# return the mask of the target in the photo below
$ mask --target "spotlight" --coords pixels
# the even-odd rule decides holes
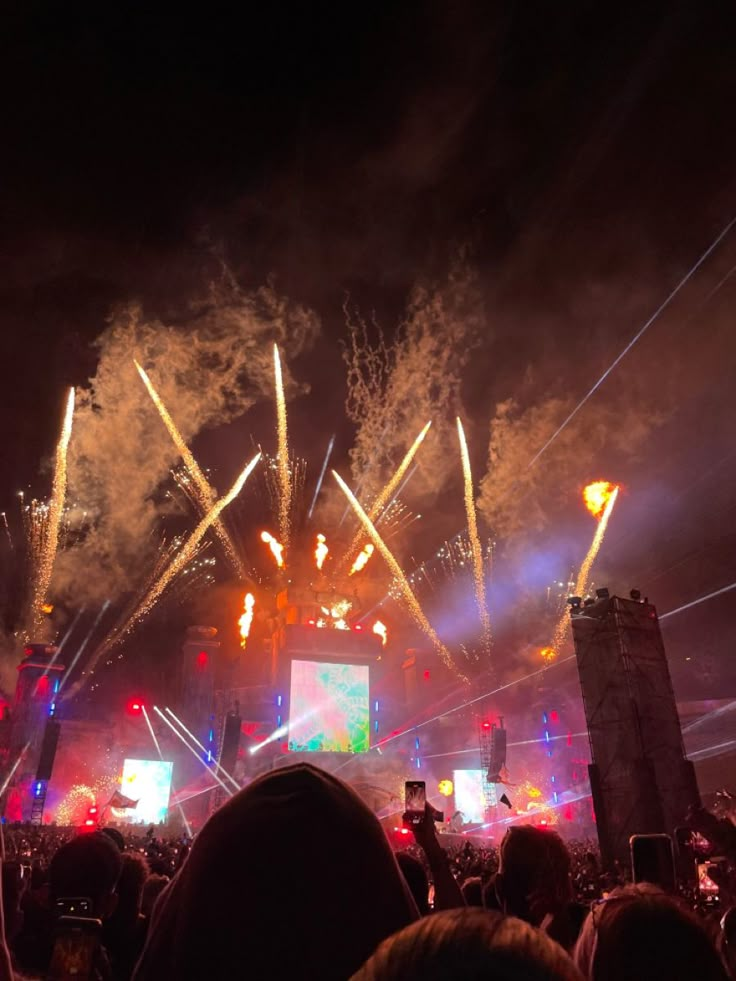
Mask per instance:
[[[595,593],[597,599],[606,599],[610,598],[610,593],[608,589],[604,587],[605,588],[600,588],[596,589]]]
[[[634,588],[630,589],[630,597],[633,601],[637,601],[637,602],[641,601],[641,590]]]

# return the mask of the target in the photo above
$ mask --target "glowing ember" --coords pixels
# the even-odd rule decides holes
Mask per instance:
[[[289,468],[286,402],[284,392],[281,365],[278,346],[274,343],[274,367],[277,414],[278,466],[280,489],[279,512],[279,528],[284,547],[288,547],[290,530],[291,500],[291,478]]]
[[[475,593],[483,634],[483,642],[486,653],[490,653],[491,635],[491,628],[487,605],[482,552],[478,531],[471,469],[468,449],[464,431],[461,420],[457,416],[457,428],[461,451],[461,455],[464,480],[464,494],[468,528],[468,534],[473,562]]]
[[[332,474],[361,522],[366,532],[371,538],[386,562],[395,578],[398,587],[410,612],[418,625],[432,642],[437,652],[447,667],[467,683],[468,679],[460,673],[452,658],[451,654],[427,619],[401,567],[391,551],[378,533],[373,523],[342,478],[333,469]]]
[[[604,511],[613,494],[617,491],[617,486],[607,481],[600,480],[592,483],[586,486],[583,491],[583,498],[586,507],[594,517],[601,519]]]
[[[315,550],[315,557],[317,569],[322,570],[324,562],[327,556],[329,551],[324,534],[319,533],[317,536],[317,544]]]
[[[134,360],[138,372],[193,482],[194,498],[202,514],[207,513],[215,502],[217,495],[208,482],[145,370],[138,362]],[[246,578],[245,569],[232,540],[223,523],[218,519],[213,524],[213,529],[220,541],[226,556],[238,576],[242,579]]]
[[[284,546],[275,539],[273,535],[266,531],[261,532],[261,541],[269,545],[270,550],[279,568],[284,568],[284,559],[283,554],[284,550]]]
[[[49,504],[48,518],[33,595],[32,608],[32,629],[34,633],[42,629],[43,609],[50,584],[58,545],[59,531],[64,507],[67,482],[67,452],[71,436],[75,399],[75,391],[72,387],[69,392],[59,441],[57,445],[52,494]]]
[[[379,620],[377,620],[373,625],[372,632],[380,637],[382,641],[382,646],[386,646],[387,640],[387,630],[386,625]]]
[[[438,787],[438,792],[443,796],[448,797],[452,795],[454,788],[452,780],[448,779],[444,779],[439,782]]]
[[[349,575],[352,575],[362,570],[374,553],[375,547],[372,543],[367,543],[356,558],[350,570]]]
[[[253,614],[255,602],[254,596],[250,593],[246,593],[244,599],[244,611],[238,621],[241,640],[240,642],[241,648],[245,649],[249,635],[253,619]]]
[[[544,647],[539,652],[541,657],[545,662],[550,663],[555,660],[558,656],[558,652],[554,648],[550,647]]]

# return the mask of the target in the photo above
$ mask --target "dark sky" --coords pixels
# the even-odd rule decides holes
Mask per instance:
[[[736,211],[736,64],[733,59],[736,13],[730,2],[528,4],[457,1],[452,3],[241,5],[237,13],[179,7],[174,14],[102,4],[85,13],[43,4],[22,4],[4,26],[0,319],[2,508],[20,486],[38,483],[40,463],[53,447],[63,386],[83,383],[95,370],[94,342],[113,304],[136,298],[157,314],[176,310],[213,269],[213,251],[220,252],[248,286],[274,275],[280,288],[320,313],[325,336],[301,369],[314,382],[340,369],[335,341],[343,331],[341,307],[346,290],[390,326],[398,316],[415,279],[442,275],[456,246],[469,243],[483,289],[489,326],[487,344],[468,372],[466,399],[482,445],[494,402],[508,396],[531,369],[542,392],[560,386],[581,397]],[[607,569],[624,584],[635,581],[667,609],[735,580],[734,517],[736,395],[734,391],[736,274],[719,286],[736,262],[736,234],[732,234],[632,356],[605,384],[623,393],[636,375],[636,392],[683,384],[679,410],[628,472],[629,516],[612,539]],[[724,636],[736,606],[733,592],[682,623],[683,651],[705,636],[717,660],[726,657]],[[341,390],[311,400],[318,426],[340,408]]]

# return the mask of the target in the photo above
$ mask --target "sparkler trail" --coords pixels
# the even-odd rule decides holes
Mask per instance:
[[[471,467],[467,443],[461,419],[457,416],[457,429],[461,453],[464,482],[464,497],[473,566],[476,601],[478,608],[482,628],[484,652],[490,655],[491,641],[491,626],[487,605],[482,552],[478,530]]]
[[[6,534],[11,550],[14,550],[14,545],[7,520],[7,516],[5,512],[1,512],[0,516],[2,519]]]
[[[280,536],[284,546],[288,551],[290,532],[291,498],[291,481],[289,467],[287,418],[286,403],[283,386],[282,372],[278,346],[274,343],[274,367],[277,413],[278,467],[280,486],[279,513],[279,520]]]
[[[432,642],[443,661],[454,673],[467,683],[468,679],[460,673],[453,660],[451,655],[429,622],[413,592],[400,565],[376,529],[371,519],[354,496],[350,489],[334,469],[333,476],[342,490],[376,548],[379,550],[394,576],[410,612],[417,623]]]
[[[46,530],[34,587],[31,616],[31,629],[34,635],[40,630],[43,622],[42,608],[45,604],[57,551],[59,533],[65,500],[67,481],[67,453],[72,431],[73,416],[75,403],[75,391],[72,387],[68,394],[60,438],[57,445],[54,476]]]
[[[322,485],[330,457],[335,444],[336,435],[333,434],[329,442],[315,490],[314,495],[308,513],[308,519],[311,519]]]
[[[664,614],[659,617],[660,621],[684,611],[732,590],[736,588],[736,582],[733,583],[701,597]]]
[[[212,506],[216,499],[216,493],[207,480],[143,367],[134,359],[137,370],[181,458],[194,483],[194,499],[201,513],[206,513]],[[213,529],[221,543],[227,559],[240,579],[245,580],[247,576],[243,563],[228,532],[221,520],[217,519],[213,524]]]
[[[666,298],[583,398],[532,459],[528,465],[527,469],[531,468],[602,384],[646,331],[657,319],[727,235],[736,223],[735,217],[726,226]]]
[[[583,597],[586,592],[591,569],[599,551],[620,489],[615,487],[609,498],[598,524],[595,535],[578,573],[575,588],[575,595]],[[559,653],[567,632],[570,619],[569,614],[566,609],[557,624],[552,645],[553,649]]]
[[[163,754],[145,706],[142,703],[141,707],[142,711],[157,752],[161,761],[164,762]],[[191,827],[184,813],[181,801],[177,801],[177,806],[181,817],[188,834],[191,838],[192,834]],[[171,789],[175,792],[172,779],[172,785]]]
[[[372,503],[368,511],[368,517],[373,523],[378,518],[394,493],[397,489],[425,438],[432,424],[430,419],[416,438],[392,476]],[[346,552],[344,559],[349,558],[356,548],[362,535],[359,529]]]

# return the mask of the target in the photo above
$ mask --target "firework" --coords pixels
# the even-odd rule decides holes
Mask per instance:
[[[241,640],[240,645],[245,650],[253,619],[253,615],[255,599],[252,593],[246,593],[244,597],[244,611],[238,621]]]
[[[468,529],[468,535],[471,549],[476,599],[483,633],[483,643],[486,653],[490,653],[491,635],[490,619],[487,606],[485,584],[482,549],[478,531],[471,468],[467,443],[461,419],[457,416],[457,429],[461,452],[463,474],[464,478],[464,495]]]
[[[279,526],[280,534],[284,547],[288,548],[290,529],[291,503],[291,483],[289,467],[286,402],[284,392],[281,365],[278,346],[274,343],[274,368],[277,415],[278,461],[280,490],[279,511]]]
[[[261,534],[261,541],[269,545],[269,548],[279,568],[284,568],[284,559],[283,554],[284,550],[284,546],[276,540],[274,536],[264,530]]]
[[[386,625],[381,622],[380,620],[376,620],[372,628],[372,632],[381,638],[382,646],[386,646],[387,642],[387,630]]]
[[[326,539],[324,534],[320,533],[317,536],[317,542],[315,550],[315,558],[317,569],[322,570],[324,562],[329,552],[329,549],[326,543]]]
[[[412,590],[400,565],[377,531],[373,523],[342,478],[333,469],[332,474],[345,495],[358,518],[377,549],[380,551],[396,580],[408,609],[418,625],[432,642],[437,652],[447,667],[466,681],[465,677],[459,673],[450,653],[429,622]]]
[[[71,436],[75,399],[75,390],[71,388],[68,394],[60,438],[57,445],[52,494],[48,509],[48,522],[46,527],[39,565],[34,585],[31,616],[31,630],[35,633],[42,628],[42,611],[51,579],[58,546],[59,532],[64,506],[67,482],[67,452]]]
[[[550,663],[556,659],[558,655],[558,653],[554,648],[550,647],[544,647],[539,652],[540,656],[546,663]]]
[[[591,568],[600,549],[619,491],[619,487],[615,486],[609,497],[597,527],[595,535],[578,573],[575,586],[575,595],[584,596],[587,589]],[[559,651],[564,641],[569,623],[569,616],[566,610],[560,618],[555,631],[552,647],[555,651]]]
[[[204,475],[146,372],[137,360],[133,360],[138,372],[191,478],[191,483],[184,488],[190,494],[202,514],[206,513],[212,506],[216,499],[216,494]],[[221,520],[217,519],[213,524],[213,529],[219,540],[230,563],[241,580],[247,578],[244,567],[231,538]]]
[[[5,512],[1,512],[0,517],[2,520],[6,535],[11,549],[14,549],[14,545],[7,519],[7,516]]]
[[[416,438],[396,470],[370,506],[368,514],[371,521],[375,521],[399,486],[429,430],[431,423],[430,419]],[[346,557],[353,553],[362,535],[360,529],[354,537],[346,553]]]
[[[350,570],[349,575],[352,575],[362,570],[365,566],[375,551],[375,546],[371,543],[367,543],[356,558]]]
[[[617,487],[608,481],[599,480],[591,483],[583,489],[583,498],[586,507],[593,516],[599,519],[601,518],[608,502]]]
[[[331,454],[334,447],[336,437],[334,433],[330,439],[319,476],[307,517],[311,519],[313,513],[317,502]]]

